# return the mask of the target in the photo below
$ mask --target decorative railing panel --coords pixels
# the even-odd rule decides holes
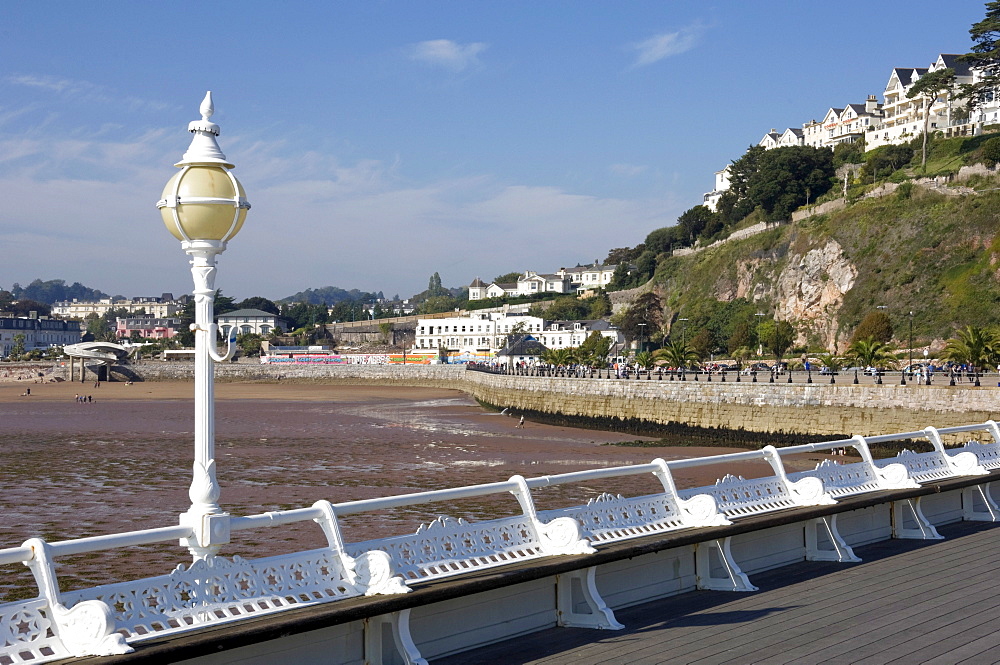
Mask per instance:
[[[443,516],[419,528],[415,534],[399,536],[347,545],[347,553],[356,556],[371,549],[388,553],[393,565],[393,572],[402,576],[405,581],[424,581],[549,555],[542,541],[537,537],[535,527],[529,517],[520,516],[475,523]]]
[[[117,629],[130,641],[185,630],[197,625],[214,624],[283,610],[291,607],[316,604],[365,594],[364,587],[342,573],[341,560],[330,551],[322,549],[249,561],[236,556],[230,560],[220,556],[194,562],[189,566],[180,565],[168,575],[102,586],[62,594],[65,601],[70,606],[85,600],[100,600],[111,608]]]
[[[28,564],[40,589],[38,598],[0,605],[0,629],[4,633],[0,664],[42,663],[77,655],[108,655],[130,651],[129,643],[290,609],[370,594],[406,593],[408,585],[555,555],[591,553],[595,544],[726,524],[735,519],[802,506],[835,503],[835,497],[906,487],[963,475],[982,475],[1000,467],[1000,427],[992,423],[821,443],[714,456],[585,471],[527,479],[517,476],[503,482],[336,504],[320,501],[310,507],[243,517],[215,514],[210,516],[227,541],[229,531],[275,527],[314,520],[327,535],[327,548],[253,560],[209,554],[160,576],[60,593],[54,559],[58,557],[193,538],[190,525],[181,525],[53,543],[33,539],[18,547],[0,550],[0,564]],[[517,515],[481,522],[439,517],[414,533],[358,543],[343,543],[338,524],[340,516],[434,502],[513,494],[521,510]],[[663,492],[633,498],[605,492],[586,504],[536,513],[532,491],[549,485],[652,473],[662,485]],[[676,469],[762,460],[771,465],[774,475],[750,479],[728,474],[712,486],[677,490],[671,473]],[[701,550],[700,584],[705,588],[749,588],[728,552],[728,541],[714,541]],[[853,447],[863,459],[846,465],[826,459],[813,470],[785,474],[783,456]],[[892,459],[872,460],[868,441],[897,441],[924,437],[935,450],[920,454],[905,450]],[[855,560],[836,532],[835,520],[820,519],[835,549],[810,548],[808,556],[844,561]],[[946,449],[940,435],[988,431],[993,443],[968,442],[960,449]],[[588,583],[595,625],[609,629],[619,626]],[[970,519],[1000,519],[1000,511],[986,492],[980,498],[983,510],[970,509]],[[706,561],[717,550],[730,570],[725,579],[714,579]],[[402,619],[393,629],[402,635],[409,630]],[[566,606],[569,624],[580,619]],[[912,537],[928,537],[923,527]],[[910,506],[918,518],[920,505]]]
[[[0,661],[7,664],[24,663],[36,663],[74,656],[53,633],[52,621],[50,617],[51,612],[45,599],[37,598],[29,601],[0,605],[0,626],[4,639],[3,647],[0,651]]]

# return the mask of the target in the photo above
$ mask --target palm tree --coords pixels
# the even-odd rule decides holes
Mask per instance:
[[[846,359],[831,353],[818,354],[817,358],[822,364],[825,367],[831,372],[838,372],[842,369]]]
[[[562,348],[560,349],[547,349],[542,355],[542,359],[547,363],[554,366],[568,366],[575,362],[575,348]]]
[[[635,360],[636,364],[647,370],[651,368],[655,365],[654,353],[647,351],[643,351],[635,355]]]
[[[847,358],[855,364],[866,367],[873,366],[880,369],[894,366],[896,362],[888,344],[874,340],[871,336],[852,343],[847,352]]]
[[[685,343],[677,341],[673,341],[653,353],[654,359],[663,359],[670,367],[686,367],[698,361],[698,354]]]
[[[965,363],[971,366],[973,371],[995,361],[1000,352],[1000,341],[994,332],[978,326],[969,325],[957,332],[957,337],[948,340],[942,354],[943,358],[959,363]]]

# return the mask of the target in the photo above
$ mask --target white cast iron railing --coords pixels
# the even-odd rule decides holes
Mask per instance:
[[[841,440],[697,458],[584,471],[527,479],[517,476],[502,482],[335,504],[323,500],[309,507],[226,519],[229,531],[273,528],[307,521],[318,523],[328,541],[325,548],[253,560],[211,556],[158,576],[61,593],[55,568],[57,558],[192,538],[191,528],[183,525],[48,543],[36,538],[0,552],[0,565],[27,564],[38,586],[37,598],[0,605],[0,663],[42,663],[66,657],[123,653],[144,639],[275,612],[363,595],[404,593],[427,581],[554,555],[587,555],[600,545],[644,536],[723,525],[749,516],[803,506],[833,504],[837,498],[862,493],[914,487],[945,478],[984,474],[1000,466],[1000,428],[993,420],[983,424]],[[521,511],[510,516],[478,523],[441,516],[412,534],[345,544],[337,519],[348,515],[497,495],[513,495]],[[653,474],[663,491],[637,498],[604,493],[579,506],[537,512],[531,490],[559,484]],[[735,590],[755,589],[733,560],[728,538],[696,546],[699,587]],[[680,469],[752,461],[767,461],[774,475],[750,479],[728,475],[712,486],[677,490],[672,473]],[[561,625],[621,628],[597,594],[592,567],[576,573],[592,612],[575,614],[560,587]],[[836,532],[836,517],[813,520],[806,529],[807,558],[847,561],[858,560]],[[786,473],[782,458],[792,455],[849,448],[857,449],[862,461],[846,465],[824,460],[815,470]],[[931,442],[931,453],[902,452],[895,458],[874,460],[868,444],[920,438]],[[915,527],[898,527],[896,537],[940,538],[920,512],[919,499],[909,503]],[[389,619],[410,662],[421,662],[408,632],[407,612]],[[1000,519],[1000,511],[980,485],[975,487],[985,510],[966,509],[966,519]],[[992,443],[967,442],[962,448],[946,449],[941,437],[973,432],[988,433]],[[833,548],[819,549],[819,534],[824,533]],[[723,578],[710,573],[722,567]]]

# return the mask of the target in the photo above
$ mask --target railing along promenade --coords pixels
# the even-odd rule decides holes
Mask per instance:
[[[906,385],[947,385],[951,387],[966,385],[980,387],[987,376],[985,372],[952,370],[918,374],[913,372],[884,370],[869,373],[856,371],[842,372],[828,372],[805,370],[794,370],[777,372],[761,371],[675,369],[640,369],[630,368],[618,370],[609,368],[547,366],[489,365],[469,363],[466,369],[498,375],[549,378],[637,380],[712,382],[783,383],[815,384],[824,383],[835,385],[839,382],[859,385],[863,379],[875,385],[891,384]],[[1000,387],[999,373],[997,386]]]
[[[219,627],[288,614],[304,622],[302,611],[345,610],[339,622],[353,627],[338,637],[343,648],[323,652],[326,663],[380,663],[389,648],[409,664],[550,625],[619,629],[612,605],[634,604],[686,588],[754,591],[740,556],[760,570],[792,560],[859,561],[849,544],[888,538],[940,538],[921,501],[931,499],[938,522],[958,519],[998,521],[1000,513],[988,490],[993,471],[1000,468],[1000,427],[992,421],[970,425],[837,440],[727,454],[567,473],[340,503],[319,501],[310,506],[247,516],[214,515],[212,529],[226,542],[231,531],[272,531],[298,523],[315,523],[327,542],[322,548],[257,559],[211,554],[153,576],[68,591],[59,586],[58,561],[72,555],[103,552],[112,568],[116,550],[193,538],[190,526],[170,526],[51,543],[35,537],[20,546],[0,550],[0,565],[29,567],[37,586],[37,596],[0,605],[1,663],[46,663],[74,656],[123,654],[170,646],[170,637],[189,638]],[[508,516],[475,523],[442,515],[413,533],[362,542],[344,542],[338,521],[345,516],[399,510],[421,504],[454,504],[473,497],[514,498]],[[590,483],[628,476],[652,476],[659,485],[654,493],[635,497],[601,492],[584,504],[537,511],[534,493],[551,485]],[[755,478],[726,475],[709,487],[677,488],[676,471],[746,462],[765,462],[771,474]],[[805,453],[832,453],[854,449],[858,462],[823,461],[813,470],[788,472],[787,458]],[[875,460],[869,444],[912,440],[926,442],[932,450]],[[476,602],[477,594],[507,592],[521,624],[503,615],[503,601]],[[241,644],[253,643],[253,628],[244,628]],[[641,575],[614,565],[645,565]],[[850,520],[846,535],[837,518]],[[945,440],[963,440],[960,446],[948,447]],[[424,613],[411,622],[411,610]],[[281,635],[295,631],[285,623]]]

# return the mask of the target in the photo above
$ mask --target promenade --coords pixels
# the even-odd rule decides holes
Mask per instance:
[[[658,664],[737,665],[873,665],[890,663],[940,665],[1000,663],[1000,600],[995,591],[995,572],[1000,562],[1000,527],[993,524],[965,522],[939,527],[944,541],[889,540],[855,548],[863,563],[802,562],[753,576],[759,592],[696,591],[615,611],[625,630],[604,632],[575,628],[553,628],[458,655],[431,661],[431,665],[480,665],[493,662],[508,665],[654,665]]]

